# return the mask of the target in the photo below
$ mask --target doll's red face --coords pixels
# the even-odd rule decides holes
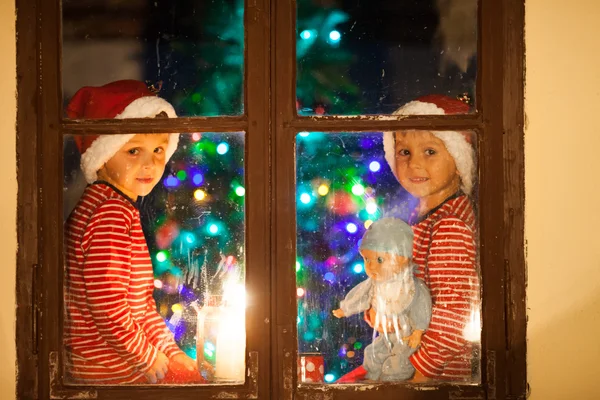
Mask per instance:
[[[385,252],[379,252],[367,249],[362,249],[360,252],[364,259],[365,271],[370,278],[383,281],[392,278],[394,274],[401,272],[409,263],[409,258]]]
[[[112,184],[132,199],[136,201],[138,196],[145,196],[151,191],[161,178],[165,168],[166,160],[166,151],[169,140],[169,134],[159,134],[155,135],[145,134],[137,134],[118,151],[98,172],[99,179],[104,180]]]
[[[431,197],[438,197],[443,200],[458,191],[460,184],[460,179],[455,162],[442,141],[430,132],[424,131],[401,131],[394,133],[395,143],[395,163],[397,175],[400,183],[410,194],[419,199]]]

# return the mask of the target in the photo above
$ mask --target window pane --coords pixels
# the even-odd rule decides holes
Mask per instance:
[[[65,289],[65,313],[64,338],[67,382],[78,384],[148,384],[147,370],[160,352],[170,358],[169,373],[157,383],[170,384],[244,383],[245,377],[245,310],[244,133],[194,133],[180,135],[179,145],[162,172],[166,156],[170,155],[173,135],[106,135],[90,139],[103,142],[102,146],[81,142],[84,136],[67,136],[64,141]],[[200,371],[186,371],[186,364]]]
[[[100,86],[116,80],[131,79],[146,81],[152,84],[162,81],[161,97],[173,104],[179,116],[202,116],[239,115],[243,113],[243,57],[244,51],[243,0],[202,1],[180,0],[63,0],[63,59],[62,63],[64,100],[68,101],[81,86]]]
[[[345,0],[322,1],[297,0],[297,89],[298,111],[300,115],[326,115],[391,114],[402,104],[424,95],[442,94],[454,97],[464,95],[474,100],[476,75],[477,43],[477,0],[375,0],[371,1]]]
[[[436,380],[451,379],[460,383],[480,383],[480,300],[476,210],[477,198],[475,136],[472,132],[444,132],[410,131],[396,133],[396,149],[392,133],[341,133],[301,132],[296,136],[297,202],[297,319],[299,355],[298,365],[299,382],[350,383],[367,379],[383,381],[403,381],[412,379],[415,368]],[[377,334],[364,319],[365,313],[373,325],[387,328],[386,333]],[[393,173],[387,159],[393,160]]]

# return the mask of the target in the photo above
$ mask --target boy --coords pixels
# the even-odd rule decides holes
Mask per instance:
[[[411,356],[410,361],[416,370],[414,381],[423,381],[431,378],[468,381],[472,378],[472,345],[465,334],[473,313],[479,303],[479,281],[476,248],[476,226],[475,215],[469,196],[472,190],[475,171],[475,154],[470,135],[466,132],[444,131],[414,131],[384,132],[384,148],[386,160],[401,185],[419,201],[409,221],[414,230],[413,260],[418,266],[416,276],[424,281],[430,290],[433,304],[431,324],[423,336],[419,350]],[[468,105],[456,99],[437,95],[422,97],[401,107],[395,114],[410,115],[462,114],[470,112]]]
[[[410,356],[410,361],[416,371],[412,382],[421,382],[431,379],[443,379],[457,381],[470,381],[472,377],[472,344],[467,338],[468,327],[479,306],[479,281],[476,248],[476,226],[475,215],[469,196],[472,190],[475,171],[475,154],[470,135],[466,132],[444,131],[408,131],[384,132],[383,141],[386,160],[399,183],[419,202],[409,219],[414,232],[413,251],[413,261],[417,266],[416,276],[424,281],[430,291],[432,299],[432,317],[429,327],[422,337],[419,349]],[[431,115],[462,114],[470,112],[468,105],[458,100],[438,95],[429,95],[406,104],[395,111],[396,115]],[[347,381],[356,381],[364,378],[366,371],[360,367],[342,377]],[[370,326],[375,325],[367,311],[364,318]]]
[[[65,325],[66,369],[69,376],[75,383],[94,384],[130,384],[155,383],[165,378],[170,369],[169,382],[174,383],[173,371],[179,370],[184,382],[202,382],[194,361],[179,349],[164,322],[157,312],[153,294],[153,271],[136,204],[138,197],[147,195],[161,179],[166,163],[177,148],[178,134],[119,134],[96,136],[77,136],[76,141],[81,153],[81,168],[89,184],[65,225],[66,273],[65,303],[66,307]],[[156,96],[141,82],[129,80],[116,82],[100,87],[84,87],[75,94],[67,108],[68,117],[76,119],[113,118],[177,117],[173,108],[167,101]]]

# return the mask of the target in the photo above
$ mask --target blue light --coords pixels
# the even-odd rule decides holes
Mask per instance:
[[[325,280],[331,283],[334,283],[335,281],[335,275],[331,272],[329,272],[325,274],[324,277]]]
[[[203,183],[204,179],[201,173],[196,173],[195,175],[194,173],[192,180],[194,184],[194,185],[199,186]]]
[[[326,374],[324,378],[326,382],[330,383],[334,381],[335,379],[335,375],[331,374]]]
[[[346,230],[350,233],[356,233],[357,231],[357,226],[353,223],[348,223],[346,226]]]
[[[176,187],[179,185],[180,181],[175,176],[169,175],[164,181],[164,185],[167,187]]]
[[[311,31],[309,30],[305,30],[300,33],[300,37],[305,40],[310,39],[312,35]]]
[[[229,145],[227,143],[223,142],[219,144],[216,149],[218,154],[223,155],[227,153],[229,149]]]
[[[299,136],[304,137],[308,137],[310,133],[311,132],[303,131],[301,132],[299,132]]]
[[[353,266],[353,271],[357,274],[359,274],[363,272],[364,268],[364,266],[360,263],[358,263]]]
[[[196,239],[194,235],[191,233],[187,233],[185,237],[186,242],[190,244],[194,243]]]
[[[380,170],[381,166],[379,162],[375,161],[374,161],[370,163],[369,168],[372,172],[376,172]]]
[[[212,223],[214,224],[210,224],[208,228],[209,233],[214,234],[218,233],[219,229],[219,228],[216,224]]]
[[[341,38],[341,36],[340,32],[336,30],[332,30],[329,34],[329,36],[330,40],[334,42],[338,42]]]
[[[302,193],[300,196],[300,201],[304,204],[309,204],[311,200],[311,196],[307,193]]]

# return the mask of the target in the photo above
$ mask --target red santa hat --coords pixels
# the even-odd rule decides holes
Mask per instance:
[[[431,133],[442,141],[450,154],[454,159],[458,173],[461,179],[461,188],[465,194],[470,194],[472,190],[476,164],[476,158],[471,136],[468,132],[446,131],[431,131]],[[441,95],[427,95],[419,98],[404,105],[393,113],[395,115],[438,115],[465,114],[469,112],[469,105],[460,100]],[[398,178],[396,170],[394,141],[393,132],[383,132],[383,144],[385,153],[385,157],[394,175]]]
[[[170,103],[159,97],[142,82],[134,80],[124,80],[114,82],[98,87],[83,87],[74,95],[67,107],[66,111],[69,118],[74,119],[103,119],[152,118],[164,112],[169,118],[176,118],[177,116],[174,109]],[[81,154],[81,168],[88,183],[94,182],[97,178],[97,171],[124,145],[136,135],[134,134],[119,134],[117,135],[96,135],[76,136],[75,140]],[[165,153],[167,161],[176,150],[180,134],[170,134],[168,144]]]

